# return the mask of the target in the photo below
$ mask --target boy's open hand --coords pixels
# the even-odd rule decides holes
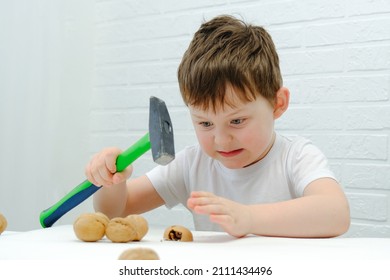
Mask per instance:
[[[126,180],[131,175],[132,171],[132,166],[130,166],[121,172],[116,172],[116,159],[122,151],[118,148],[112,147],[111,148],[107,148],[96,154],[95,154],[87,165],[85,169],[85,174],[88,180],[92,183],[97,186],[110,186],[118,184]]]
[[[203,192],[192,192],[190,197],[187,201],[187,206],[197,214],[209,215],[211,221],[220,225],[224,231],[235,237],[241,237],[246,235],[251,232],[250,229],[252,222],[251,213],[249,209],[249,206],[237,203],[233,201],[220,197],[208,192]]]

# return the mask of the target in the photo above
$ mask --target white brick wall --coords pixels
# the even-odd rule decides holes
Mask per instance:
[[[292,95],[290,109],[277,123],[278,130],[286,134],[300,134],[311,138],[327,155],[335,172],[343,185],[350,201],[353,224],[346,236],[373,236],[390,237],[390,161],[389,157],[390,107],[390,0],[346,0],[236,1],[232,0],[206,1],[110,0],[96,1],[96,11],[95,84],[91,116],[91,154],[103,147],[114,145],[126,148],[147,130],[148,109],[148,97],[153,95],[163,98],[169,107],[173,122],[177,150],[196,141],[187,112],[181,101],[176,78],[176,70],[182,55],[193,35],[203,20],[224,13],[233,14],[253,23],[265,26],[273,37],[279,53],[284,80]],[[191,216],[180,207],[167,215],[162,207],[149,216],[153,223],[170,224],[168,218],[191,226]],[[141,174],[153,166],[149,155],[136,162],[136,174]]]

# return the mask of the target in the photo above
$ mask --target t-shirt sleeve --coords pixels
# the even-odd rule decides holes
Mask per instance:
[[[296,196],[299,197],[303,196],[304,191],[307,186],[312,182],[318,179],[323,178],[330,178],[337,180],[333,172],[330,170],[326,156],[310,141],[305,139],[302,139],[295,142],[290,152],[288,161],[289,163],[289,178],[293,185],[296,193]]]
[[[171,208],[175,206],[180,203],[185,204],[188,197],[188,194],[185,187],[184,170],[186,170],[186,158],[184,150],[176,154],[175,158],[172,162],[165,166],[157,166],[150,171],[146,173],[146,177],[147,176],[158,193],[164,201],[167,208]]]

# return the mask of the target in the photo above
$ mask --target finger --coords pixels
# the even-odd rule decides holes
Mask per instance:
[[[104,162],[107,169],[113,174],[116,172],[117,172],[116,161],[117,158],[121,152],[121,150],[117,148],[113,147],[114,148],[108,148],[107,150],[107,154],[104,155]]]
[[[133,171],[133,167],[131,165],[121,172],[116,172],[118,173],[113,174],[112,180],[114,184],[118,184],[128,179],[131,175]]]
[[[208,213],[201,209],[203,208],[199,208],[197,207],[204,206],[222,204],[224,200],[220,197],[214,195],[214,194],[206,192],[193,192],[190,197],[187,201],[187,206],[192,210],[198,213],[203,213],[207,214]],[[194,209],[197,208],[197,210]]]
[[[108,185],[112,185],[112,174],[107,168],[104,159],[104,155],[100,154],[97,154],[91,162],[90,166],[90,170],[93,183],[98,186]]]
[[[209,192],[201,191],[195,191],[191,192],[190,198],[191,197],[195,198],[200,197],[215,197],[215,195]]]
[[[103,185],[112,185],[113,183],[113,175],[114,175],[111,171],[107,169],[105,165],[97,169],[97,173],[96,174],[97,178],[99,178],[99,182]]]
[[[84,171],[85,175],[89,181],[93,183],[92,180],[93,180],[92,178],[90,168],[91,170],[90,164],[91,164],[89,161],[85,167]]]
[[[187,201],[187,206],[191,209],[192,209],[197,205],[199,204],[201,200],[200,199],[204,197],[204,196],[208,194],[205,192],[198,191],[195,191],[191,192],[190,196]]]
[[[225,200],[222,198],[209,193],[207,193],[206,196],[193,197],[189,198],[194,201],[192,202],[197,205],[208,205],[215,204],[215,205],[219,204],[223,204]]]
[[[201,197],[190,197],[187,201],[187,205],[190,209],[194,210],[194,208],[198,206],[207,205],[208,203],[205,198]]]
[[[110,183],[103,178],[100,173],[98,169],[92,169],[91,175],[92,179],[91,181],[94,185],[99,186],[110,185]]]
[[[187,205],[192,209],[194,207],[198,205],[203,205],[217,203],[213,201],[219,197],[207,192],[192,192],[190,197],[187,201]]]
[[[211,221],[218,224],[226,226],[231,224],[235,221],[234,220],[230,215],[222,214],[211,214],[210,217],[210,221]]]
[[[121,151],[119,148],[111,147],[112,148],[107,148],[96,154],[95,154],[87,165],[85,171],[87,178],[90,182],[97,186],[108,185],[113,185],[113,178],[112,180],[113,175],[116,171],[116,161],[117,155],[119,155]]]
[[[93,156],[90,162],[86,165],[85,170],[85,174],[87,178],[87,180],[97,186],[100,186],[99,182],[95,177],[93,167],[94,163],[96,160],[97,154]]]
[[[225,205],[219,204],[198,204],[193,207],[193,211],[198,214],[215,215],[224,215],[228,214],[227,207],[226,209]]]

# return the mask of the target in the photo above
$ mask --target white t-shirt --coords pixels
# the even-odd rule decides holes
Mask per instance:
[[[276,202],[288,200],[303,196],[304,189],[311,182],[317,179],[327,177],[335,179],[334,175],[329,169],[327,160],[323,153],[307,139],[300,137],[289,138],[276,134],[275,143],[267,155],[260,161],[245,168],[237,169],[229,169],[225,167],[218,161],[211,158],[201,150],[199,145],[190,146],[176,154],[176,159],[166,166],[158,166],[146,174],[159,194],[165,202],[166,207],[171,208],[180,203],[185,206],[192,191],[206,191],[243,204],[258,204]],[[208,216],[193,214],[195,230],[220,231],[219,226],[209,221]]]

